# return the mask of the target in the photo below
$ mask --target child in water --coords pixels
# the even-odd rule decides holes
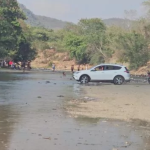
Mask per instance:
[[[73,74],[74,70],[74,65],[72,65],[71,67],[71,71]]]

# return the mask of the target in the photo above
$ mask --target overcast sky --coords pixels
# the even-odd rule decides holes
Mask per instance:
[[[59,19],[66,21],[78,22],[81,18],[91,18],[96,17],[104,19],[109,18],[115,17],[122,18],[124,17],[124,10],[136,10],[140,13],[139,14],[143,11],[143,9],[141,5],[144,0],[18,0],[18,2],[23,4],[34,13],[38,15],[42,15],[54,18]]]

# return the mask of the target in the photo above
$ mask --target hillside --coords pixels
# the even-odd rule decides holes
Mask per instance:
[[[39,27],[43,27],[49,29],[60,29],[64,28],[67,23],[67,22],[52,18],[43,16],[36,15],[31,11],[28,9],[22,4],[20,4],[20,7],[27,17],[27,19],[26,23],[32,26]],[[109,26],[116,25],[114,26],[119,26],[125,28],[127,28],[129,24],[130,22],[131,24],[131,21],[119,18],[111,18],[109,19],[105,19],[103,20],[106,25]]]
[[[23,4],[19,4],[19,5],[21,9],[25,14],[27,17],[26,23],[32,26],[39,27],[43,27],[49,29],[61,29],[65,26],[67,22],[66,22],[56,19],[48,17],[36,15],[31,11],[24,6]]]
[[[74,65],[76,71],[78,67],[79,66],[75,63],[77,62],[73,59],[70,59],[70,58],[67,52],[58,52],[52,49],[46,49],[44,52],[40,51],[38,51],[38,55],[36,59],[33,62],[32,60],[32,64],[31,64],[33,68],[47,68],[51,69],[53,63],[55,63],[56,67],[56,70],[70,70],[72,64],[73,65]],[[81,67],[85,69],[85,66],[81,65]],[[90,65],[89,67],[91,67]]]

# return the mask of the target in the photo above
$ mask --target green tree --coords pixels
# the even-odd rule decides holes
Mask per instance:
[[[64,38],[65,44],[70,53],[71,57],[74,58],[72,57],[76,58],[76,60],[80,63],[86,61],[87,57],[86,59],[86,51],[87,43],[85,41],[84,37],[83,37],[69,33],[65,38],[65,40]]]
[[[129,62],[131,70],[132,69],[137,69],[142,66],[143,66],[144,64],[145,66],[148,61],[150,57],[150,52],[148,48],[148,43],[146,39],[145,40],[144,36],[135,32],[131,32],[133,33],[126,33],[122,35],[120,35],[119,41],[122,46],[122,47],[124,50],[122,61],[127,62]]]
[[[36,53],[37,55],[36,49],[32,47],[31,43],[26,40],[26,38],[22,38],[19,44],[19,49],[15,54],[13,57],[13,58],[15,62],[22,61],[28,61],[29,60],[30,61],[34,59],[35,59]]]
[[[71,24],[67,24],[69,25],[65,28],[65,32],[75,36],[75,37],[79,37],[78,38],[74,38],[78,41],[79,38],[82,39],[83,42],[83,39],[85,44],[86,42],[86,47],[84,47],[84,55],[86,58],[87,59],[83,58],[87,61],[84,63],[89,63],[94,64],[103,62],[107,61],[112,54],[113,54],[114,50],[112,47],[112,46],[114,35],[112,37],[112,35],[109,31],[108,33],[108,29],[106,26],[102,21],[103,20],[96,18],[92,18],[94,19],[81,19],[77,25]],[[73,54],[77,51],[78,55],[81,51],[81,56],[83,51],[77,49],[76,46],[76,45],[71,44],[70,49],[74,49],[73,52]],[[71,41],[75,40],[74,39],[71,38]],[[78,57],[78,61],[80,57]],[[68,36],[67,33],[66,36]],[[77,58],[76,56],[75,58]],[[81,60],[83,61],[83,59]]]
[[[3,57],[9,57],[15,60],[16,61],[23,61],[30,60],[34,59],[36,52],[34,48],[33,48],[31,44],[33,39],[30,31],[28,26],[25,24],[23,20],[27,18],[25,16],[20,9],[16,0],[4,0],[6,1],[0,0],[0,43],[0,56]]]
[[[20,9],[16,0],[4,0],[6,1],[0,0],[0,52],[2,58],[2,56],[6,56],[11,53],[9,52],[11,51],[15,51],[12,53],[16,53],[15,52],[18,48],[20,37],[22,33],[22,29],[19,22],[19,19],[25,19],[25,18],[24,14],[20,11]]]
[[[102,21],[103,20],[96,18],[92,18],[94,19],[82,19],[78,24],[81,28],[81,32],[86,38],[88,45],[87,49],[87,53],[90,55],[91,61],[90,61],[92,64],[99,63],[107,61],[110,56],[111,56],[112,52],[110,45],[110,37],[111,36],[107,35],[107,29],[105,25]],[[91,57],[95,56],[94,57],[94,58]]]

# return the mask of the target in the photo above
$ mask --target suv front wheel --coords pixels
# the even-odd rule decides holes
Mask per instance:
[[[121,76],[116,76],[114,79],[114,84],[117,85],[122,85],[124,81],[124,78]]]
[[[83,75],[82,77],[81,75],[80,82],[82,84],[87,84],[89,81],[89,77],[87,75]]]

